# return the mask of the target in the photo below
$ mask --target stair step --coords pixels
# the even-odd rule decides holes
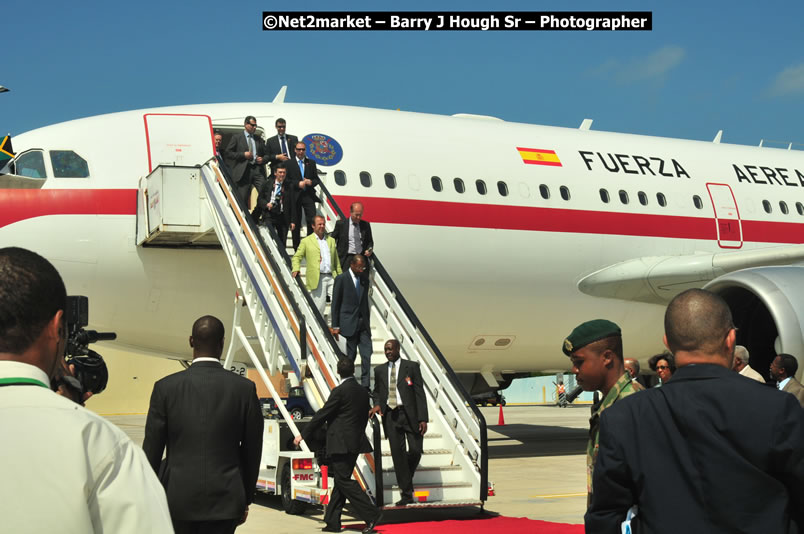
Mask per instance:
[[[383,510],[411,509],[434,508],[458,507],[479,506],[484,503],[478,499],[479,500],[454,500],[434,501],[418,502],[404,506],[387,505],[382,507]]]
[[[425,467],[421,466],[415,471],[413,482],[416,487],[428,485],[464,482],[463,469],[459,466],[431,466]],[[383,482],[385,487],[389,487],[396,482],[396,475],[393,466],[385,467],[385,463],[383,469]]]

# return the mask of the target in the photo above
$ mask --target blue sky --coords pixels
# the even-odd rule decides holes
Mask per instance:
[[[593,129],[693,139],[711,140],[719,128],[724,130],[723,143],[757,144],[761,138],[804,144],[804,3],[772,0],[760,4],[718,1],[634,2],[532,1],[465,2],[327,2],[312,0],[296,4],[308,10],[444,10],[506,10],[653,10],[653,32],[262,32],[260,27],[261,11],[288,11],[294,6],[291,2],[261,1],[175,3],[170,1],[58,3],[9,0],[4,4],[3,40],[5,63],[0,82],[12,91],[0,95],[0,132],[14,134],[64,120],[123,110],[181,104],[272,100],[280,85],[289,85],[287,101],[353,105],[445,114],[472,113],[496,116],[509,121],[575,127],[586,117],[594,119]]]

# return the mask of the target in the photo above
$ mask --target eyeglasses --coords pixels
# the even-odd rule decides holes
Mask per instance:
[[[659,370],[663,370],[670,369],[669,366],[663,366],[659,365],[661,366],[656,366],[656,369]]]
[[[248,123],[249,126],[256,127],[257,125],[257,123]]]
[[[304,151],[307,149],[303,148],[295,148],[295,151]]]

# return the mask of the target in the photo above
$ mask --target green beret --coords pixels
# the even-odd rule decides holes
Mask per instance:
[[[568,356],[573,352],[591,343],[608,337],[617,336],[621,336],[621,330],[618,325],[610,321],[603,319],[597,319],[585,322],[578,326],[565,338],[562,348],[563,352]]]

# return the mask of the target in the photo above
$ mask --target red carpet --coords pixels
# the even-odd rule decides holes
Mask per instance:
[[[572,524],[554,523],[524,518],[498,517],[493,517],[455,520],[391,524],[380,524],[375,529],[382,534],[467,534],[479,532],[486,534],[504,533],[531,534],[584,534],[584,526],[580,524]],[[365,525],[361,524],[346,525],[347,532],[351,530],[359,530]]]

